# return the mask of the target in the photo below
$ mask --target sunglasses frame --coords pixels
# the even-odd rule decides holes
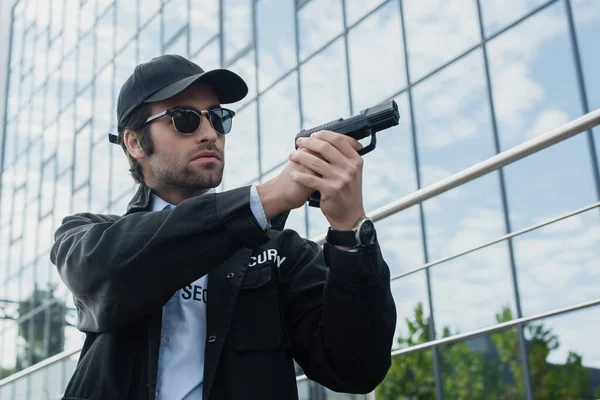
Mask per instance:
[[[231,114],[231,120],[235,116],[235,112],[229,109],[221,107],[217,107],[207,110],[197,110],[196,108],[188,106],[179,106],[177,107],[171,108],[163,111],[157,114],[151,116],[145,121],[144,126],[162,117],[167,115],[171,117],[171,121],[175,130],[180,134],[187,136],[191,135],[197,132],[200,128],[202,124],[202,117],[205,116],[215,131],[220,134],[227,134],[231,131],[231,127],[228,132],[219,132],[215,127],[211,119],[211,114],[216,110],[225,110]],[[177,111],[181,110],[185,110],[190,111],[196,113],[199,117],[199,124],[197,128],[192,132],[187,133],[179,131],[176,126],[173,115]]]

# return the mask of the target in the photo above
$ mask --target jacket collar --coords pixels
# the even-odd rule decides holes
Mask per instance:
[[[125,216],[135,212],[146,211],[150,211],[151,207],[152,189],[144,184],[139,185],[137,190],[133,197],[128,204]],[[280,231],[284,229],[290,211],[286,211],[275,216],[270,219],[271,229]]]

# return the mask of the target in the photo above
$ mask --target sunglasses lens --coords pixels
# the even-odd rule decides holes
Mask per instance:
[[[215,130],[220,133],[225,134],[229,133],[232,127],[232,121],[233,115],[229,110],[225,109],[215,109],[210,111],[211,122]]]
[[[201,115],[191,110],[177,110],[172,115],[175,127],[178,131],[184,134],[190,134],[195,132],[199,128],[201,119]]]

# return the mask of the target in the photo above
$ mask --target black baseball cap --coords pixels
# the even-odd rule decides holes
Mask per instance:
[[[194,83],[201,82],[211,86],[218,98],[221,104],[233,103],[241,100],[248,94],[248,87],[244,80],[237,74],[227,69],[217,69],[206,71],[193,62],[179,55],[166,54],[154,58],[147,62],[137,65],[132,74],[121,87],[117,102],[117,123],[120,128],[124,120],[137,107],[143,103],[150,103],[165,100],[179,94]],[[109,138],[112,143],[120,143],[120,138],[110,133]]]

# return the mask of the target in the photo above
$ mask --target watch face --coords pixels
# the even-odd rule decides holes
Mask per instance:
[[[364,245],[373,244],[375,237],[375,228],[373,222],[370,220],[365,220],[361,225],[359,233],[360,244]]]

